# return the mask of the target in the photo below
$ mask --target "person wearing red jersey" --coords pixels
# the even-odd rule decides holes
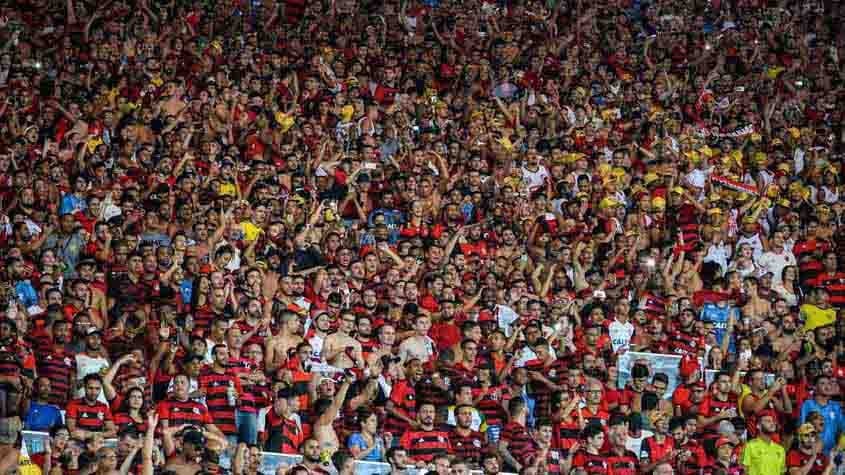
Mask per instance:
[[[528,432],[527,427],[528,408],[524,399],[520,398],[515,398],[510,400],[509,407],[510,421],[503,427],[498,446],[498,451],[502,458],[508,466],[517,471],[521,471],[529,457],[533,455],[536,450],[535,445]]]
[[[674,455],[676,445],[674,439],[669,432],[670,420],[671,416],[665,412],[659,411],[655,411],[649,415],[654,431],[653,436],[643,439],[640,450],[639,458],[642,465],[644,473],[649,473],[660,465],[666,463],[671,463]]]
[[[780,414],[791,413],[793,409],[790,398],[786,392],[785,380],[780,376],[767,389],[765,379],[765,373],[760,370],[752,370],[747,375],[751,392],[743,398],[741,405],[741,411],[746,420],[750,439],[757,435],[757,414],[766,411],[776,411]],[[776,442],[780,442],[780,434],[775,433],[773,438]]]
[[[412,359],[405,362],[405,379],[398,381],[392,388],[389,399],[386,404],[386,411],[388,415],[385,430],[395,435],[399,436],[410,428],[415,428],[419,425],[416,419],[416,395],[415,386],[423,374],[422,362],[418,359]]]
[[[475,465],[479,464],[482,452],[487,449],[487,437],[482,433],[472,429],[473,417],[475,413],[475,409],[472,405],[466,404],[455,406],[454,411],[456,423],[449,434],[450,443],[454,451],[455,456],[467,461]]]
[[[587,425],[583,431],[581,438],[584,442],[580,449],[574,455],[572,461],[572,466],[589,475],[607,475],[610,473],[605,454],[602,453],[602,449],[605,444],[605,433],[603,427],[597,424],[593,423]]]
[[[200,390],[205,396],[209,413],[214,424],[233,442],[238,433],[235,414],[238,397],[243,391],[240,380],[231,370],[229,366],[229,353],[227,345],[217,344],[212,350],[214,361],[199,377],[199,384]]]
[[[205,405],[189,398],[189,377],[184,374],[179,374],[173,378],[173,391],[169,398],[159,402],[155,411],[160,419],[161,428],[176,427],[184,425],[203,427],[207,430],[216,433],[222,437],[222,432],[213,422],[208,410]]]
[[[99,401],[98,399],[102,390],[102,377],[95,372],[86,376],[83,380],[84,396],[79,399],[75,399],[68,404],[66,416],[68,429],[73,437],[85,440],[98,434],[105,438],[116,436],[117,430],[113,420],[112,414],[107,404]]]
[[[449,439],[449,432],[435,429],[435,405],[428,403],[424,403],[419,406],[417,414],[417,426],[403,433],[399,441],[399,446],[405,449],[418,468],[422,468],[437,456],[443,454],[453,454],[453,449]]]
[[[678,473],[682,475],[687,474],[691,475],[697,473],[703,467],[707,466],[707,457],[703,447],[696,439],[691,438],[686,428],[687,418],[683,417],[675,417],[670,420],[669,427],[670,434],[674,440],[676,453],[675,465]]]
[[[65,320],[55,320],[52,326],[52,345],[46,348],[35,347],[37,359],[37,370],[39,375],[48,378],[51,383],[51,393],[49,399],[51,403],[63,406],[72,397],[76,376],[76,359],[74,354],[66,347],[70,341],[71,324]]]
[[[678,316],[678,321],[676,326],[670,333],[670,350],[676,354],[698,356],[698,353],[704,349],[704,339],[699,335],[695,329],[695,314],[692,308],[688,307],[681,310]]]
[[[704,401],[700,404],[698,412],[698,423],[700,427],[710,439],[717,433],[718,424],[723,420],[729,420],[737,415],[737,409],[738,398],[733,389],[739,385],[735,385],[732,377],[728,373],[720,372],[716,376],[710,392],[705,397]]]
[[[822,452],[823,446],[818,437],[815,427],[810,423],[804,423],[798,429],[798,442],[797,447],[789,450],[786,457],[786,464],[789,475],[821,475],[827,473],[828,465],[828,457]]]
[[[276,395],[272,407],[265,416],[264,430],[258,435],[265,450],[285,454],[298,454],[300,446],[304,440],[304,434],[301,420],[298,413],[299,409],[299,396],[293,391],[289,389],[282,389]]]

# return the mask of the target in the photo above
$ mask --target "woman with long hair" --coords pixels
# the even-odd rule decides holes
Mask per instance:
[[[146,431],[147,412],[148,408],[144,395],[144,391],[139,387],[132,387],[127,392],[124,399],[121,402],[118,409],[114,415],[114,421],[119,433],[131,426],[140,432]]]
[[[352,433],[348,439],[347,446],[353,456],[357,460],[371,461],[378,462],[383,460],[387,446],[385,441],[377,435],[378,425],[378,418],[376,414],[370,411],[362,410],[359,414],[360,431]]]

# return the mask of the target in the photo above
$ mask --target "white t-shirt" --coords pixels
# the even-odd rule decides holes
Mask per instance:
[[[531,171],[524,167],[521,168],[523,179],[529,190],[532,191],[544,185],[546,180],[551,176],[545,166],[539,165],[537,171]]]
[[[624,323],[614,320],[609,326],[609,333],[613,351],[616,352],[622,349],[627,349],[629,345],[634,332],[634,326],[630,321]]]
[[[80,385],[81,386],[84,377],[90,374],[97,373],[104,369],[106,369],[110,366],[108,360],[103,357],[91,357],[84,353],[76,354],[77,374],[77,380]],[[77,398],[80,398],[84,396],[84,387],[81,387],[75,392]],[[102,390],[98,399],[100,401],[109,404]]]

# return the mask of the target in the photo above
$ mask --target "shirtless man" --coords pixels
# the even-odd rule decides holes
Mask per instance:
[[[416,334],[408,338],[401,343],[399,349],[399,357],[404,361],[415,358],[425,363],[431,361],[435,356],[435,342],[428,336],[428,332],[431,327],[431,321],[429,317],[425,315],[418,315],[414,321],[414,329]]]
[[[393,349],[396,338],[396,329],[391,323],[385,323],[379,327],[377,334],[378,342],[374,347],[372,352],[369,355],[367,361],[368,366],[372,366],[384,356],[389,356],[393,354]]]
[[[770,302],[760,297],[758,292],[759,286],[757,279],[752,277],[747,277],[744,281],[745,290],[748,297],[748,301],[742,308],[743,315],[749,316],[761,320],[769,316],[772,310]]]
[[[318,441],[321,452],[328,451],[330,456],[337,451],[340,445],[339,439],[333,426],[334,421],[340,416],[340,412],[353,379],[351,375],[347,374],[344,378],[343,382],[338,390],[331,399],[322,398],[317,400],[314,405],[314,412],[317,418],[313,428],[313,437]]]
[[[325,339],[322,352],[323,359],[329,364],[338,368],[344,369],[348,369],[353,367],[364,368],[364,364],[361,344],[350,335],[355,327],[356,319],[354,315],[344,311],[340,316],[341,320],[337,331],[331,334]]]
[[[299,334],[300,330],[300,324],[299,317],[292,312],[285,312],[281,315],[279,332],[277,335],[268,337],[265,345],[267,349],[265,357],[265,364],[268,371],[274,371],[283,365],[288,360],[288,353],[291,348],[296,348],[303,340]]]
[[[205,438],[200,431],[193,429],[184,430],[181,436],[182,438],[181,451],[177,451],[174,446],[172,436],[176,428],[168,428],[163,431],[163,436],[165,450],[168,455],[165,469],[174,471],[176,475],[193,475],[201,470],[200,462],[203,456],[205,445]]]

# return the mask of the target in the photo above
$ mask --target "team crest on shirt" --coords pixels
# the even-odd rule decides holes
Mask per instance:
[[[441,436],[438,436],[438,442],[443,443],[445,443],[445,439]]]
[[[200,412],[199,408],[195,407],[192,410],[193,413],[196,414],[200,414]]]
[[[179,412],[180,409],[177,407],[175,407],[171,410],[174,412]]]
[[[83,418],[87,418],[90,416],[87,413],[83,412],[80,415],[81,420]]]
[[[481,441],[477,439],[474,439],[473,442],[473,446],[480,448],[481,446]]]
[[[554,377],[556,376],[556,371],[555,369],[551,369],[549,372],[549,376],[553,378]]]
[[[71,359],[69,357],[65,357],[63,361],[66,366],[70,366],[71,364]]]
[[[97,415],[98,419],[103,420],[104,418],[104,414],[102,413],[97,413]]]

